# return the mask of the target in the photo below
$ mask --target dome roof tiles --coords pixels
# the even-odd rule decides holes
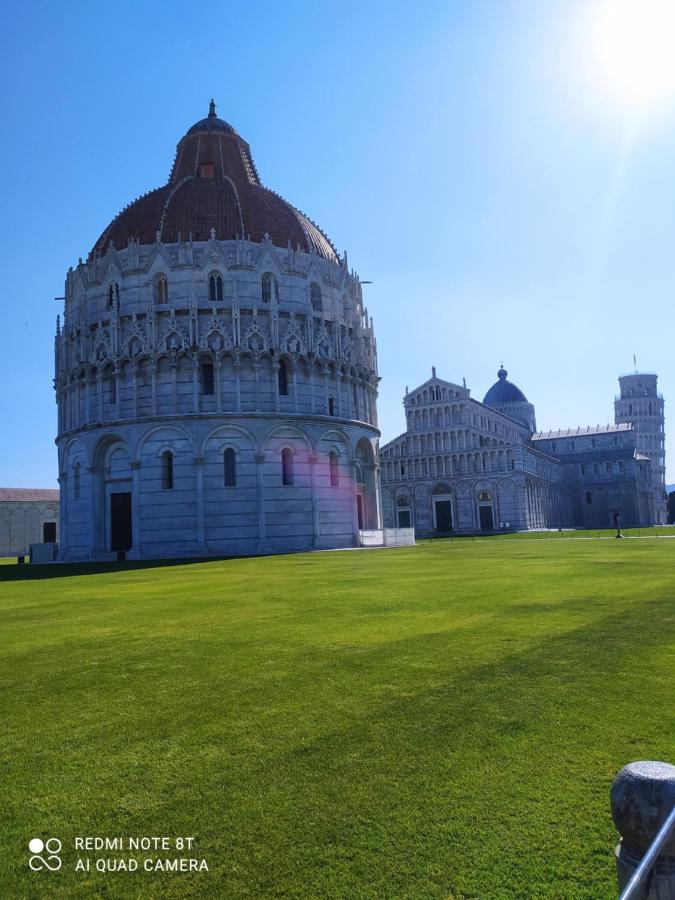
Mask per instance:
[[[191,127],[178,144],[175,161],[167,184],[137,199],[122,211],[102,233],[91,252],[103,255],[112,244],[121,250],[133,239],[142,244],[151,244],[159,240],[166,243],[192,239],[196,241],[208,240],[212,228],[220,240],[246,238],[259,243],[268,235],[274,245],[284,248],[288,246],[337,262],[337,252],[322,230],[284,199],[261,184],[248,145],[229,124],[215,115],[215,105],[212,100],[209,116]]]

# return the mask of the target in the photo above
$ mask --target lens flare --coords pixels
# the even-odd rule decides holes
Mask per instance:
[[[596,77],[618,102],[637,111],[647,111],[675,101],[675,0],[600,0],[589,23],[591,47],[596,69]]]

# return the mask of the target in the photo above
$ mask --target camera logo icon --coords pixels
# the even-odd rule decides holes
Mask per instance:
[[[62,848],[62,842],[57,838],[50,838],[46,842],[39,838],[34,838],[30,840],[28,847],[31,854],[29,861],[29,867],[34,871],[40,871],[46,869],[53,872],[61,869],[62,861],[59,855]]]

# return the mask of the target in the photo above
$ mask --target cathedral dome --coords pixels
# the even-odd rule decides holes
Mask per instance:
[[[93,247],[93,254],[104,255],[110,246],[123,250],[133,239],[141,244],[174,243],[182,240],[207,241],[214,230],[216,239],[225,240],[244,238],[259,243],[267,236],[276,246],[315,254],[337,263],[336,250],[321,229],[284,199],[261,184],[248,144],[229,123],[217,117],[212,100],[208,116],[194,124],[178,143],[175,160],[167,184],[148,193],[131,203],[105,229]]]
[[[484,398],[483,404],[494,407],[512,403],[528,403],[527,398],[517,386],[507,380],[508,372],[501,366],[498,372],[498,381],[489,389]]]

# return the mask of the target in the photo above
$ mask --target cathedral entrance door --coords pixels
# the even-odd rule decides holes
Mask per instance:
[[[111,551],[126,551],[132,548],[132,515],[131,496],[130,492],[110,493],[110,519]]]
[[[479,508],[479,513],[480,529],[483,531],[490,531],[494,529],[493,509],[491,505],[481,505]]]
[[[441,532],[450,532],[452,529],[452,515],[451,502],[448,500],[435,500],[435,511],[436,531]]]

